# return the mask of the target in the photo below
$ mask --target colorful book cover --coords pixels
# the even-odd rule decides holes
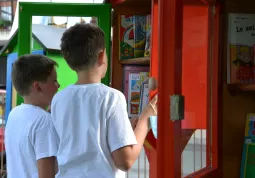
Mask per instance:
[[[146,16],[141,16],[135,15],[133,16],[134,34],[134,56],[135,58],[144,57],[145,46],[146,38]]]
[[[134,35],[133,20],[133,16],[131,15],[121,15],[120,22],[120,58],[121,60],[126,59],[134,58]]]
[[[255,27],[255,14],[233,13],[229,13],[228,16],[228,46],[227,44],[228,51],[227,55],[228,59],[227,67],[228,71],[227,78],[228,76],[228,83],[232,83],[253,84],[254,82],[254,55],[255,35],[254,31]]]
[[[147,72],[140,72],[140,77],[141,83],[142,83],[149,78],[149,74],[151,73]]]
[[[139,115],[146,104],[148,104],[149,88],[148,80],[149,78],[149,72],[140,72],[140,81],[141,85],[140,90],[140,97],[141,95],[140,99],[139,110]]]
[[[141,113],[144,107],[148,104],[149,100],[149,87],[148,80],[146,80],[141,84],[140,97],[139,111],[139,115]]]
[[[146,40],[145,49],[144,56],[149,57],[151,52],[151,16],[150,14],[146,16]]]
[[[240,178],[251,178],[255,177],[255,113],[251,113],[247,115],[245,131],[244,143],[243,147],[242,160],[241,165]]]
[[[253,47],[241,45],[236,45],[230,44],[229,49],[230,72],[230,83],[234,83],[253,84],[254,82],[254,51]]]
[[[140,84],[141,86],[140,78],[140,74],[138,73],[131,73],[129,76],[129,88],[128,105],[128,111],[129,117],[139,116],[138,115],[139,110],[140,94]]]

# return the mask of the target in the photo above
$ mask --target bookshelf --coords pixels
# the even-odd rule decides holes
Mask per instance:
[[[233,93],[238,92],[251,91],[255,91],[255,84],[241,84],[235,83],[237,84],[228,84],[228,88],[230,92],[235,92]]]
[[[150,57],[141,57],[139,58],[135,58],[123,60],[118,61],[121,63],[119,64],[126,65],[150,65]]]
[[[155,25],[154,34],[157,29],[158,11],[156,11],[158,6],[158,1],[156,0],[105,0],[106,3],[111,3],[113,8],[112,19],[112,40],[111,63],[111,72],[112,70],[111,87],[116,89],[125,93],[127,84],[127,73],[132,73],[139,70],[141,73],[140,69],[145,70],[144,72],[151,70],[151,66],[157,66],[157,53],[155,52],[149,56],[146,52],[146,58],[145,55],[137,55],[134,48],[134,54],[130,53],[131,49],[122,42],[128,43],[132,48],[132,42],[129,41],[130,40],[132,41],[132,36],[135,42],[135,32],[131,32],[127,36],[122,33],[128,34],[129,30],[129,25],[125,26],[124,20],[122,19],[127,18],[126,22],[131,22],[127,19],[137,16],[146,16],[151,14],[151,17],[146,19],[146,24],[148,20],[154,20],[154,27]],[[146,139],[145,144],[145,151],[147,155],[149,155],[148,159],[150,163],[149,166],[150,174],[150,178],[155,178],[157,173],[156,158],[156,140],[154,137],[152,132],[150,131]],[[158,42],[158,38],[151,41],[151,50],[155,50],[157,48],[152,48],[152,46],[159,46],[154,44]],[[157,35],[151,35],[151,39],[157,37]],[[141,43],[135,43],[140,44],[138,48],[141,49]],[[126,56],[123,57],[124,52]],[[127,30],[123,30],[124,27]],[[147,38],[147,34],[146,32],[146,40]],[[128,37],[129,39],[126,41]]]
[[[113,13],[112,27],[113,31],[112,46],[112,87],[121,91],[123,90],[123,77],[124,79],[123,72],[124,68],[128,65],[137,66],[148,66],[151,64],[150,59],[150,57],[142,57],[136,58],[132,57],[129,59],[120,59],[120,52],[121,54],[120,43],[121,39],[120,38],[120,31],[121,19],[122,15],[128,16],[129,15],[144,15],[151,14],[151,1],[149,0],[136,1],[132,0],[126,0],[125,2],[116,4],[113,7],[114,10]],[[138,6],[139,3],[139,5],[143,4],[143,6]]]

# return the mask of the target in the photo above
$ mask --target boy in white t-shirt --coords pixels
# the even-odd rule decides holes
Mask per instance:
[[[16,107],[10,112],[5,132],[5,142],[7,161],[7,170],[8,178],[54,178],[57,171],[56,156],[59,140],[51,119],[51,114],[45,111],[45,110],[50,103],[59,86],[55,69],[56,62],[42,55],[24,55],[17,60],[13,65],[12,74],[12,81],[17,93],[24,98],[24,103]]]
[[[78,79],[76,83],[66,88],[55,95],[51,104],[51,111],[53,122],[60,139],[59,149],[57,155],[59,171],[56,177],[61,178],[73,177],[78,178],[124,178],[127,170],[131,168],[138,156],[143,146],[144,141],[149,129],[149,116],[153,115],[153,108],[149,104],[143,111],[133,131],[127,112],[126,99],[122,93],[101,83],[101,79],[105,76],[107,69],[107,58],[104,37],[104,32],[97,26],[90,24],[76,24],[64,33],[61,40],[61,49],[65,59],[69,66],[77,73]],[[157,100],[155,97],[151,102],[153,106],[156,105]]]

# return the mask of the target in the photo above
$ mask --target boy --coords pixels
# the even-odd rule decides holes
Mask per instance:
[[[101,80],[105,75],[107,68],[107,58],[104,37],[104,32],[97,26],[90,24],[77,24],[69,29],[63,35],[61,41],[61,49],[65,59],[69,66],[77,73],[78,79],[76,84],[70,86],[55,95],[52,101],[51,107],[51,111],[53,122],[60,139],[59,149],[57,155],[59,171],[56,177],[59,178],[76,177],[83,178],[125,178],[125,173],[133,164],[137,158],[142,148],[146,135],[149,130],[148,125],[150,115],[153,115],[153,109],[149,104],[142,113],[133,132],[127,113],[126,102],[124,95],[120,92],[101,83]],[[154,99],[151,104],[155,105],[158,100]]]
[[[10,112],[5,132],[5,141],[7,160],[7,166],[8,178],[55,178],[55,158],[57,151],[59,139],[52,123],[50,113],[46,112],[45,110],[50,103],[54,95],[57,91],[59,87],[57,80],[57,75],[55,69],[58,63],[42,55],[24,55],[17,60],[13,65],[12,74],[12,81],[17,93],[24,98],[24,103],[16,107]]]

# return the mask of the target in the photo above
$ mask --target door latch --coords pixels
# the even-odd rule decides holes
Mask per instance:
[[[184,118],[184,96],[180,95],[174,95],[170,96],[170,120],[172,121],[183,120]]]

